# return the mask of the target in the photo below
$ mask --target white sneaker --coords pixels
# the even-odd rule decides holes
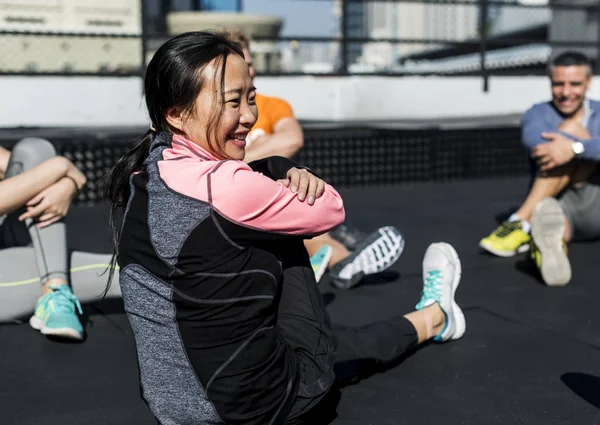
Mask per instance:
[[[440,334],[434,337],[434,341],[442,342],[449,340],[456,340],[462,337],[466,329],[465,316],[455,300],[455,293],[461,279],[461,265],[460,260],[454,248],[448,243],[432,243],[426,251],[423,261],[423,288],[420,301],[416,306],[417,311],[423,309],[437,302],[446,316],[446,325]]]
[[[350,289],[360,282],[364,276],[382,272],[393,265],[399,259],[404,247],[404,240],[401,233],[394,226],[387,226],[379,229],[369,235],[357,245],[356,250],[350,254],[350,256],[334,265],[331,269],[329,273],[332,278],[332,284],[341,289]]]

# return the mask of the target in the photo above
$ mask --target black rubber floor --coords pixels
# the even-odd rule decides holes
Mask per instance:
[[[478,253],[477,241],[496,227],[495,216],[518,204],[527,183],[525,179],[513,179],[347,190],[343,192],[349,222],[368,231],[386,224],[396,225],[404,233],[407,244],[403,255],[393,269],[348,292],[335,290],[323,281],[323,292],[334,321],[350,324],[359,324],[413,310],[421,288],[421,260],[428,243],[444,240],[453,244],[462,259],[463,277],[457,297],[467,316],[467,333],[462,340],[447,344],[426,346],[392,369],[344,388],[334,425],[423,424],[574,424],[579,425],[600,424],[600,324],[598,264],[600,244],[574,244],[569,248],[574,280],[565,288],[545,288],[522,257],[504,260]],[[155,423],[140,398],[133,340],[119,302],[85,307],[89,316],[87,341],[82,344],[66,344],[49,341],[25,325],[0,325],[0,424],[33,424],[138,425]],[[103,251],[107,249],[103,209],[77,208],[69,219],[72,246]]]

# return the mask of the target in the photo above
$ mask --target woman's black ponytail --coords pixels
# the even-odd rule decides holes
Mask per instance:
[[[108,293],[117,264],[117,253],[120,240],[120,221],[131,193],[130,184],[130,176],[136,171],[141,171],[148,156],[151,144],[154,139],[156,133],[153,129],[149,129],[139,140],[133,149],[120,158],[110,171],[106,175],[103,180],[103,190],[104,198],[110,202],[109,227],[113,248],[113,252],[108,271],[108,282],[104,294]]]

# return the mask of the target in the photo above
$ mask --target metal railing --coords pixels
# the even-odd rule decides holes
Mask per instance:
[[[472,1],[458,0],[346,0],[341,2],[340,33],[338,37],[281,37],[277,39],[255,38],[256,41],[286,43],[298,46],[314,43],[332,43],[337,45],[339,55],[331,57],[330,68],[315,72],[302,67],[285,70],[265,70],[264,74],[277,75],[303,74],[330,75],[378,75],[395,76],[418,75],[442,75],[447,76],[470,75],[482,76],[486,91],[488,76],[507,74],[545,74],[549,58],[559,50],[572,49],[584,51],[595,62],[598,73],[600,65],[598,60],[600,49],[600,1],[551,2],[547,5],[512,1],[476,0]],[[393,28],[389,24],[378,29],[371,15],[377,13],[377,6],[388,12],[394,11],[394,16],[405,14],[410,15]],[[367,29],[354,28],[349,24],[351,13],[362,12],[366,15]],[[375,36],[379,29],[379,33],[394,32],[391,36]],[[418,18],[420,23],[409,22],[413,18]],[[383,54],[387,54],[389,59],[381,61]]]
[[[506,75],[545,74],[547,62],[558,50],[573,49],[584,51],[593,60],[598,71],[600,46],[600,0],[547,1],[544,5],[538,0],[327,0],[337,7],[337,27],[331,36],[311,36],[253,37],[253,55],[271,55],[266,61],[258,61],[260,74],[276,76],[287,75],[377,75],[384,76],[439,75],[447,76],[474,75],[483,77],[483,90],[487,90],[489,75]],[[163,34],[150,34],[147,39],[155,43],[167,37]],[[291,0],[293,4],[314,7],[315,1]],[[260,68],[260,62],[268,64]]]
[[[449,76],[470,75],[481,76],[486,91],[489,76],[506,74],[517,75],[545,73],[548,60],[560,49],[576,49],[585,52],[595,63],[596,71],[600,73],[600,0],[549,0],[545,5],[535,0],[326,0],[335,7],[334,30],[327,35],[311,36],[253,37],[253,54],[267,58],[257,62],[259,74],[276,76],[287,75],[367,75],[390,76],[435,75]],[[170,36],[164,33],[148,33],[149,25],[145,1],[141,1],[141,34],[88,34],[0,31],[0,46],[4,52],[0,63],[0,74],[39,75],[142,75],[147,61],[154,48]],[[306,4],[308,17],[315,1],[291,0],[296,5]]]

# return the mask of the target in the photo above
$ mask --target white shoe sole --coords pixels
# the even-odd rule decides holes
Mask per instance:
[[[463,336],[466,330],[466,320],[462,310],[455,301],[455,293],[460,283],[462,272],[461,263],[458,254],[451,244],[443,242],[438,243],[430,245],[441,247],[444,252],[450,257],[454,266],[454,274],[452,282],[452,297],[451,312],[446,312],[452,314],[454,319],[455,325],[454,334],[448,339],[453,340],[458,340]]]
[[[571,279],[572,273],[570,263],[567,255],[563,249],[563,237],[565,229],[564,219],[564,215],[559,203],[555,198],[546,198],[538,203],[535,208],[532,216],[531,225],[531,230],[532,238],[540,253],[541,259],[541,267],[540,272],[545,283],[549,286],[564,286],[568,284]]]
[[[357,285],[364,276],[382,272],[386,270],[394,264],[399,258],[403,251],[405,243],[402,235],[394,226],[385,226],[372,233],[366,238],[358,244],[356,250],[347,258],[334,265],[330,271],[332,278],[332,285],[341,289],[349,289]],[[373,256],[374,251],[385,254],[377,260]]]
[[[56,328],[52,329],[45,327],[44,321],[34,316],[29,319],[29,323],[32,328],[39,331],[44,335],[58,337],[66,339],[78,340],[79,341],[83,339],[83,335],[71,328]]]
[[[30,320],[29,318],[29,323],[32,328],[36,330],[40,331],[44,328],[45,324],[43,321],[35,316],[31,316]]]
[[[485,242],[480,242],[479,247],[490,253],[495,255],[501,257],[507,258],[512,257],[520,253],[524,253],[529,251],[529,244],[524,244],[518,247],[516,251],[501,251],[494,248],[490,245]]]
[[[455,320],[455,331],[453,335],[450,339],[455,340],[460,339],[464,334],[466,330],[466,320],[462,310],[455,301],[455,294],[460,282],[462,274],[462,269],[459,257],[452,245],[445,243],[446,247],[448,248],[455,263],[455,272],[452,287],[452,307]]]

